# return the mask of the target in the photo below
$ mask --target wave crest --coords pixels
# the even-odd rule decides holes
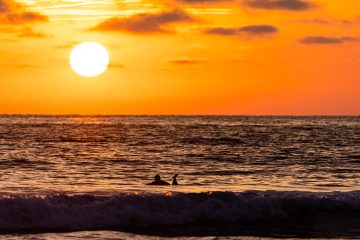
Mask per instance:
[[[286,234],[302,236],[306,233],[317,236],[360,236],[360,192],[336,193],[307,193],[303,192],[250,191],[241,193],[226,192],[204,193],[170,193],[165,195],[144,193],[140,194],[119,194],[108,197],[89,195],[79,195],[75,196],[59,195],[44,197],[0,197],[0,232],[35,232],[93,230],[119,230],[137,232],[151,232],[155,234],[166,234],[181,235],[185,234],[199,235],[211,233],[217,235],[261,235]]]

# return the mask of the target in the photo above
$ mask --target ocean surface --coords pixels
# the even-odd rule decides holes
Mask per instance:
[[[311,117],[193,116],[66,116],[0,115],[0,239],[157,239],[171,237],[183,239],[252,239],[301,238],[360,238],[360,117]],[[147,186],[153,179],[155,174],[160,174],[163,180],[170,182],[173,174],[179,174],[177,186]]]

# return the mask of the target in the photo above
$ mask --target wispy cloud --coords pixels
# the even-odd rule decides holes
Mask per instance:
[[[179,2],[189,4],[212,4],[228,2],[232,2],[235,0],[176,0]]]
[[[48,36],[31,28],[31,25],[38,23],[47,22],[49,17],[38,12],[27,9],[28,7],[16,1],[12,0],[0,0],[0,32],[7,34],[13,35],[14,37],[21,38],[45,38]]]
[[[212,28],[206,28],[204,32],[208,34],[222,35],[226,36],[239,35],[253,36],[257,37],[261,36],[270,35],[274,34],[278,32],[278,30],[275,26],[269,25],[248,25],[250,26],[246,26],[237,28],[216,27]]]
[[[121,15],[126,16],[134,14],[141,12],[147,11],[152,7],[148,4],[138,1],[127,1],[105,0],[60,0],[52,0],[50,5],[48,0],[37,0],[30,6],[33,10],[41,12],[49,16],[52,21],[75,20],[86,20],[107,19],[116,16]]]
[[[276,27],[269,25],[250,25],[252,26],[247,26],[239,28],[238,31],[241,33],[247,33],[247,34],[259,36],[259,35],[272,34],[276,33],[278,31]]]
[[[235,28],[219,27],[215,27],[211,28],[206,28],[204,32],[208,34],[223,35],[235,35],[239,33],[239,28]]]
[[[298,19],[290,21],[288,22],[291,23],[303,24],[307,24],[314,25],[312,24],[323,25],[338,25],[349,26],[355,23],[357,21],[355,20],[337,19],[331,18],[333,19],[321,18],[314,18],[312,19]]]
[[[191,58],[183,57],[185,58],[180,58],[170,59],[167,61],[173,64],[182,65],[188,65],[201,64],[209,62],[209,60],[208,59],[200,58]]]
[[[182,22],[192,22],[196,20],[186,12],[179,9],[175,9],[171,11],[160,12],[156,13],[148,13],[138,14],[125,18],[112,18],[102,22],[90,30],[96,31],[115,32],[125,32],[137,34],[143,34],[166,33],[173,33],[174,31],[166,26],[172,24]]]
[[[305,0],[244,0],[243,4],[248,7],[251,8],[257,9],[276,10],[281,10],[298,11],[302,11],[312,9],[315,5]]]
[[[341,44],[349,42],[359,41],[360,40],[359,38],[349,37],[336,37],[318,36],[308,36],[299,40],[300,43],[305,44],[323,44],[327,45],[332,44]]]
[[[21,38],[49,38],[50,36],[46,34],[36,31],[33,29],[29,27],[24,27],[23,29],[19,30],[17,36]]]
[[[25,6],[15,1],[11,0],[0,0],[0,23],[5,24],[25,24],[37,22],[44,22],[48,20],[48,17],[40,13],[34,11],[30,11],[25,8]]]

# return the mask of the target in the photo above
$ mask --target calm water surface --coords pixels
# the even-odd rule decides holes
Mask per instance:
[[[178,173],[181,186],[175,188],[180,191],[239,191],[251,189],[266,190],[272,189],[279,190],[340,191],[359,190],[360,162],[360,117],[207,117],[117,116],[107,117],[57,116],[1,116],[0,121],[0,156],[1,184],[0,191],[4,193],[37,193],[66,192],[73,193],[148,190],[143,184],[150,181],[156,173],[160,173],[164,180],[170,181],[172,174]]]

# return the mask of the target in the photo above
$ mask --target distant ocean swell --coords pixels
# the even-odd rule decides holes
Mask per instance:
[[[40,232],[94,230],[116,230],[150,234],[174,236],[227,235],[276,236],[351,237],[360,237],[360,191],[344,193],[313,193],[307,192],[249,191],[241,193],[225,192],[203,193],[169,193],[165,195],[145,193],[137,194],[119,194],[108,197],[89,195],[70,196],[66,195],[57,195],[45,197],[12,197],[4,196],[0,198],[0,232],[5,233]]]

